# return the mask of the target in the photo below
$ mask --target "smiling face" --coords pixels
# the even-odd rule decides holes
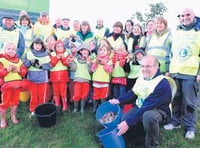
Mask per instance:
[[[89,56],[89,52],[87,48],[86,50],[85,48],[81,50],[80,53],[81,53],[83,57],[88,57]]]
[[[159,65],[156,59],[155,58],[155,57],[149,55],[144,57],[143,56],[141,63],[142,73],[144,78],[147,79],[148,79],[154,76],[157,72],[159,68]]]
[[[34,43],[33,46],[36,51],[40,51],[42,48],[42,44],[40,43]]]
[[[7,29],[11,29],[14,23],[14,20],[11,18],[4,18],[3,20],[3,24]]]
[[[14,57],[16,54],[16,49],[14,43],[9,43],[5,45],[5,54],[9,55],[7,56]]]
[[[142,32],[141,27],[137,25],[134,25],[133,28],[133,34],[136,35],[140,35]]]
[[[192,23],[193,23],[195,15],[192,9],[186,8],[186,10],[185,8],[180,16],[181,22],[185,25],[187,26],[191,24]]]
[[[104,56],[108,55],[108,50],[106,46],[102,46],[102,48],[99,48],[98,55],[100,56]]]
[[[56,51],[59,52],[64,52],[64,49],[63,44],[59,43],[57,44],[56,45]]]

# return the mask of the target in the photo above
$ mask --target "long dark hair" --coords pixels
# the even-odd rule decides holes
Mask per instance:
[[[41,51],[44,51],[42,52],[46,51],[46,48],[42,39],[41,38],[38,38],[34,39],[34,40],[30,46],[31,50],[32,50],[35,48],[33,47],[34,43],[39,44],[43,45],[42,46]]]

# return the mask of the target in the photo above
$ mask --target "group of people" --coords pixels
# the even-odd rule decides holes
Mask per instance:
[[[97,19],[97,26],[93,32],[88,21],[82,21],[79,26],[79,21],[74,20],[74,29],[70,29],[70,19],[66,18],[56,20],[56,24],[51,25],[48,16],[47,12],[41,12],[40,17],[36,23],[32,24],[26,12],[20,15],[19,22],[15,23],[12,16],[6,16],[2,18],[2,23],[0,31],[1,36],[0,41],[0,77],[2,97],[2,103],[0,104],[1,128],[7,128],[6,117],[6,111],[11,105],[11,119],[14,125],[19,123],[16,117],[16,112],[19,101],[19,96],[21,89],[24,89],[23,80],[27,79],[29,83],[27,90],[31,92],[30,105],[29,109],[33,116],[35,108],[40,104],[47,102],[52,98],[58,108],[62,105],[62,112],[68,109],[68,101],[73,102],[73,113],[79,112],[79,101],[80,103],[80,114],[84,114],[86,102],[88,99],[92,100],[94,113],[99,105],[108,99],[111,104],[120,104],[122,108],[126,104],[132,103],[133,107],[124,114],[121,122],[118,126],[119,131],[118,136],[123,134],[131,136],[128,132],[134,132],[133,128],[142,123],[146,133],[145,142],[145,147],[158,147],[159,143],[160,126],[164,126],[165,130],[172,130],[182,125],[186,128],[185,138],[190,139],[195,138],[196,127],[197,123],[197,113],[198,99],[197,95],[200,78],[200,30],[200,22],[196,19],[195,14],[192,9],[186,8],[180,14],[180,24],[178,24],[176,31],[171,32],[168,26],[167,21],[163,16],[158,17],[154,20],[149,20],[146,24],[146,31],[144,34],[142,28],[139,24],[134,24],[131,20],[127,20],[124,27],[120,20],[114,23],[112,33],[108,28],[103,25],[103,19]],[[172,101],[172,114],[169,106]],[[173,85],[174,80],[176,85]]]

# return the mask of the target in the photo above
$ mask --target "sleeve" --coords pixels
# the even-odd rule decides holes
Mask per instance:
[[[136,101],[137,97],[132,90],[130,91],[129,91],[124,95],[116,99],[118,99],[119,100],[120,104],[123,104],[121,105],[126,104],[132,103]]]
[[[123,68],[126,73],[130,73],[130,63],[129,62],[125,62],[124,66],[123,67]]]
[[[46,70],[50,70],[52,66],[50,62],[48,63],[46,63],[41,65],[41,69]]]
[[[23,35],[19,30],[19,36],[17,48],[17,54],[18,58],[22,58],[21,57],[24,52],[25,46],[25,40]]]
[[[140,108],[135,112],[127,117],[126,121],[128,125],[128,126],[132,126],[136,125],[140,120],[141,122],[142,117],[144,113],[145,112],[154,108],[158,108],[163,105],[169,105],[169,104],[171,101],[171,90],[168,81],[165,79],[163,79],[157,86],[154,91],[153,93],[152,93],[145,99],[143,104],[141,108]]]
[[[26,68],[29,68],[31,65],[31,60],[29,60],[28,61],[27,56],[26,54],[23,60],[23,63]]]
[[[23,63],[22,66],[20,68],[20,76],[24,77],[28,71],[28,70]]]
[[[122,55],[124,56],[121,56],[119,64],[121,68],[122,67],[123,67],[126,61],[126,56]]]
[[[52,67],[56,66],[56,65],[59,61],[60,60],[56,57],[58,56],[50,56]]]
[[[2,78],[8,74],[9,73],[3,66],[1,62],[0,65],[0,78]]]
[[[92,64],[91,69],[92,72],[96,71],[97,67],[98,69],[98,64],[96,62]]]
[[[69,67],[69,62],[72,57],[70,56],[72,55],[68,55],[68,56],[61,59],[62,64],[68,67]]]
[[[105,65],[104,63],[104,69],[107,73],[111,74],[113,70],[113,65],[109,65],[107,62]]]
[[[76,71],[76,67],[77,67],[75,62],[73,61],[70,65],[70,70],[75,72]]]

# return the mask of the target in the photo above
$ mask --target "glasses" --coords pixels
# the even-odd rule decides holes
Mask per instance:
[[[188,17],[192,15],[190,13],[186,13],[188,14],[182,15],[180,16],[183,17],[187,16]]]
[[[149,69],[155,66],[156,65],[141,65],[142,68],[145,68]]]

